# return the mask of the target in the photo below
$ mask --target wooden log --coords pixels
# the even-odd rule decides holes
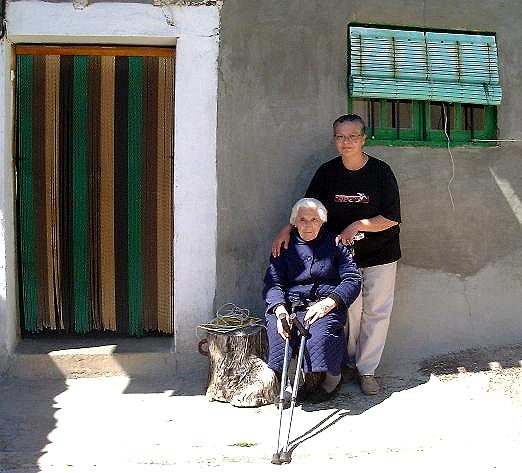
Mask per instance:
[[[266,363],[268,352],[268,341],[265,327],[255,326],[227,334],[209,332],[207,336],[209,363],[208,384],[206,395],[211,400],[226,402],[239,407],[255,407],[272,403],[277,395],[279,384],[274,372],[270,369]]]

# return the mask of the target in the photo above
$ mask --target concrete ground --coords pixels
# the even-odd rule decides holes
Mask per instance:
[[[384,392],[374,397],[363,396],[355,382],[345,383],[336,399],[324,405],[305,405],[295,408],[291,433],[292,463],[278,467],[269,463],[276,446],[278,414],[274,407],[236,408],[224,403],[210,402],[204,397],[205,372],[197,372],[190,379],[156,378],[148,380],[119,376],[66,379],[33,379],[5,378],[0,380],[0,471],[12,473],[113,472],[222,471],[309,471],[327,467],[360,472],[508,472],[519,471],[522,424],[522,346],[462,352],[379,373]]]

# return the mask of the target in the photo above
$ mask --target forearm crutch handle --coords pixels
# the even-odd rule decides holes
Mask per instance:
[[[293,323],[294,323],[301,336],[305,338],[309,338],[310,334],[308,328],[308,323],[305,324],[305,326],[299,321],[297,317],[293,319]]]
[[[280,319],[283,329],[286,333],[290,334],[291,330],[291,327],[288,322],[286,317]]]

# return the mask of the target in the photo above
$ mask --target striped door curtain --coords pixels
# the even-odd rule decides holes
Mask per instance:
[[[48,47],[24,45],[16,47],[16,114],[17,200],[21,306],[21,323],[23,332],[76,334],[113,332],[120,335],[171,334],[173,329],[173,160],[174,50],[166,48]]]

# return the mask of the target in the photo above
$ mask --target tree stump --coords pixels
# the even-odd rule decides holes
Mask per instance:
[[[255,407],[272,403],[277,394],[279,384],[274,373],[266,363],[268,352],[268,341],[265,327],[253,326],[226,334],[209,332],[207,336],[209,364],[208,381],[206,396],[212,400],[223,401],[239,407]]]

